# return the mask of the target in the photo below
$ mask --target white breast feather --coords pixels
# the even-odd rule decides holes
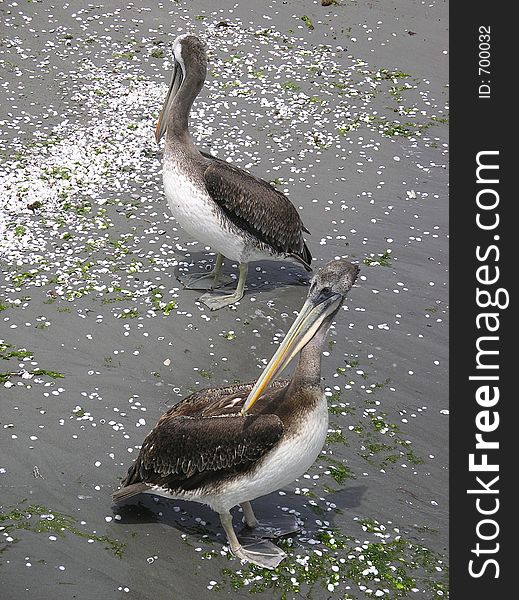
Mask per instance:
[[[222,227],[222,221],[218,214],[218,210],[208,193],[172,163],[168,163],[164,170],[163,178],[165,192],[169,208],[179,224],[190,236],[230,259],[238,262],[242,261],[245,244],[242,237],[234,234],[226,228]]]
[[[297,434],[283,439],[277,447],[269,452],[267,456],[255,470],[241,476],[225,485],[224,493],[220,496],[213,496],[203,501],[210,505],[217,512],[225,511],[240,503],[254,499],[273,492],[284,487],[302,475],[313,465],[325,442],[328,429],[328,410],[324,395],[315,410],[306,418]]]

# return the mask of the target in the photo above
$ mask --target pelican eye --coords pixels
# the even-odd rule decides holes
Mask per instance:
[[[331,287],[327,286],[322,288],[318,290],[317,298],[319,302],[324,302],[328,300],[334,293],[334,291]]]

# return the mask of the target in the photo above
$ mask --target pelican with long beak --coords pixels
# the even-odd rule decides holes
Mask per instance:
[[[208,273],[191,275],[184,282],[185,287],[191,289],[213,289],[225,280],[221,273],[224,257],[239,263],[239,277],[236,292],[229,294],[216,294],[208,292],[201,297],[201,301],[213,310],[235,303],[243,297],[249,262],[256,260],[293,258],[309,270],[312,257],[303,237],[303,232],[307,232],[296,209],[286,196],[266,182],[241,169],[196,148],[188,130],[188,120],[192,105],[204,85],[207,68],[207,53],[202,43],[196,36],[185,34],[177,37],[173,45],[173,73],[169,89],[156,128],[157,144],[165,134],[163,181],[168,205],[176,220],[185,231],[200,242],[213,248],[218,253],[214,269]]]
[[[287,334],[257,382],[195,392],[167,411],[145,439],[138,456],[122,483],[122,488],[113,494],[114,501],[121,502],[141,492],[204,503],[219,513],[232,553],[237,557],[267,568],[275,568],[286,555],[279,547],[264,538],[277,537],[298,530],[297,521],[290,518],[277,523],[259,523],[249,502],[285,486],[308,470],[322,449],[328,430],[327,402],[321,386],[321,354],[328,330],[358,276],[359,268],[346,260],[331,261],[315,275],[311,283],[307,300]],[[239,539],[234,530],[230,511],[236,504],[242,507],[246,525],[245,536]],[[291,380],[274,380],[298,353],[298,363]]]

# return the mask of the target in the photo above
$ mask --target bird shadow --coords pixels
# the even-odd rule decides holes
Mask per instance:
[[[309,496],[293,493],[285,495],[286,503],[284,503],[278,495],[274,494],[257,499],[254,503],[254,508],[259,519],[262,513],[266,516],[281,511],[296,514],[307,532],[316,532],[320,527],[316,522],[316,517],[318,521],[326,520],[332,528],[337,516],[361,505],[367,486],[361,485],[359,486],[350,486],[320,494],[320,502],[316,502],[314,495]]]
[[[118,523],[127,525],[149,523],[161,523],[185,533],[214,541],[225,541],[225,536],[221,527],[218,515],[207,506],[199,503],[195,506],[192,502],[174,499],[170,500],[149,494],[141,494],[136,496],[132,504],[122,504],[112,507]]]
[[[191,536],[195,536],[201,540],[226,544],[227,540],[217,513],[204,504],[175,499],[169,499],[149,494],[141,494],[136,496],[133,503],[117,505],[113,507],[116,523],[130,525],[148,523],[160,523],[174,528]],[[333,503],[339,510],[325,510],[319,504],[309,502],[309,498],[303,495],[291,493],[281,496],[275,493],[253,500],[253,509],[259,521],[275,519],[276,515],[289,514],[296,515],[306,535],[316,533],[322,526],[323,519],[333,528],[337,514],[358,507],[367,488],[362,486],[346,487],[327,494],[326,499],[329,503]],[[235,530],[239,535],[242,530],[246,530],[245,525],[241,523],[242,513],[236,506],[232,511]]]
[[[330,501],[334,503],[343,510],[353,509],[358,507],[362,504],[362,499],[368,487],[364,485],[345,487],[330,493],[327,498]]]
[[[284,261],[266,260],[267,261],[250,262],[246,286],[245,295],[254,291],[267,291],[290,286],[307,286],[313,273],[305,271],[303,266],[288,260]],[[188,275],[209,272],[215,266],[216,255],[200,252],[187,254],[178,259],[179,264],[172,270],[174,275],[181,283]],[[236,281],[228,287],[235,287],[238,281],[238,263],[226,259],[221,272],[232,277]]]

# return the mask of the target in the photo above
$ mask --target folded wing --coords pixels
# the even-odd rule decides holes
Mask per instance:
[[[213,159],[204,171],[204,179],[207,190],[211,197],[234,224],[273,248],[277,253],[290,255],[299,259],[309,271],[312,257],[303,237],[303,232],[309,232],[304,226],[297,210],[287,197],[268,183],[223,161],[204,155]]]
[[[223,476],[242,472],[259,460],[276,444],[283,434],[283,424],[277,416],[272,414],[241,416],[163,416],[157,425],[145,439],[137,459],[129,470],[123,486],[130,486],[139,483],[160,486],[172,491],[185,491],[207,486]],[[120,496],[114,495],[115,501],[124,497],[124,487]]]

